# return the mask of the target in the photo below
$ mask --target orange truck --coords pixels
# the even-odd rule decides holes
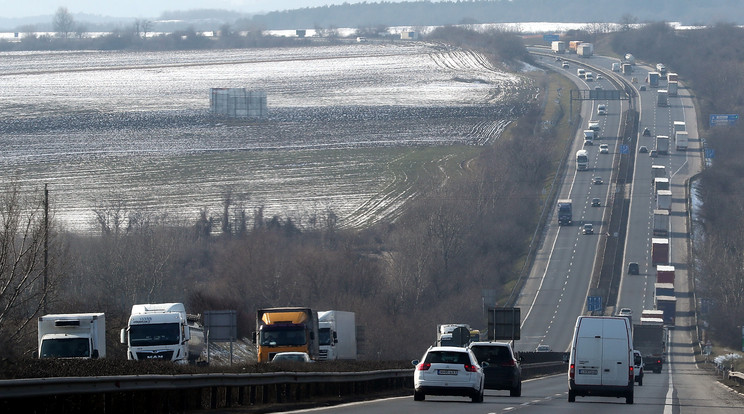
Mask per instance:
[[[319,325],[317,312],[309,308],[295,307],[258,309],[256,316],[256,323],[255,342],[257,346],[257,356],[258,362],[270,362],[278,352],[305,352],[314,360],[318,358],[319,352]]]

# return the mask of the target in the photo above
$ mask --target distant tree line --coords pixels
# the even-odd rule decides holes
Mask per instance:
[[[670,71],[679,73],[681,80],[693,90],[699,114],[698,126],[706,147],[715,150],[715,157],[700,176],[699,195],[702,201],[700,208],[700,223],[703,233],[698,236],[693,265],[697,282],[698,296],[711,312],[705,316],[716,341],[738,349],[741,345],[741,322],[744,318],[744,192],[744,125],[740,120],[734,127],[708,126],[709,114],[744,114],[744,100],[741,93],[744,87],[744,28],[731,24],[718,24],[704,29],[676,31],[665,23],[652,23],[639,29],[613,35],[611,45],[618,54],[629,52],[648,63],[663,62]]]

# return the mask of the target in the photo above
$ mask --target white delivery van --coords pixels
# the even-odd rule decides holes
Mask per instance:
[[[596,396],[625,397],[626,404],[633,404],[634,374],[631,328],[628,319],[623,317],[591,316],[581,316],[577,319],[570,352],[568,379],[569,384],[568,401],[575,402],[576,396]]]

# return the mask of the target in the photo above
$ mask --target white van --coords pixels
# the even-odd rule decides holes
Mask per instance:
[[[589,316],[579,316],[576,322],[570,353],[568,377],[568,402],[575,402],[576,396],[604,396],[625,397],[626,404],[633,404],[633,394],[635,377],[631,330],[628,319],[623,317]]]
[[[600,115],[606,115],[607,113],[607,106],[604,104],[599,104],[597,107],[597,114]]]

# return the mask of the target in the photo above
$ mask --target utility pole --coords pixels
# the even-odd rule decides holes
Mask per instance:
[[[48,223],[49,209],[48,188],[48,184],[45,184],[44,189],[44,259],[43,282],[43,313],[46,314],[47,312],[47,299],[48,277]]]

